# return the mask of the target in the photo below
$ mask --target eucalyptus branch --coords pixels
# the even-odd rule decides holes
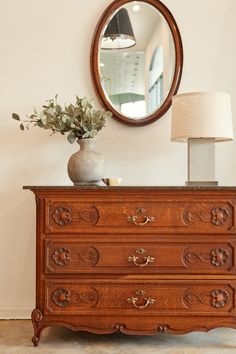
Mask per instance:
[[[47,130],[52,130],[52,134],[59,133],[63,135],[68,132],[67,139],[70,143],[74,143],[78,139],[94,138],[105,125],[106,119],[110,118],[112,114],[108,111],[98,110],[95,109],[93,104],[90,99],[76,97],[76,103],[62,106],[57,102],[57,94],[54,99],[46,100],[47,104],[42,105],[42,109],[39,113],[34,108],[34,113],[29,116],[25,116],[29,119],[21,120],[19,115],[15,113],[12,114],[12,118],[20,122],[20,129],[22,130],[29,129],[30,125],[34,123],[34,125]]]

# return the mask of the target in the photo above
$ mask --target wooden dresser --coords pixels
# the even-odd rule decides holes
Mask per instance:
[[[64,326],[76,331],[83,330],[95,333],[113,333],[118,331],[129,334],[151,335],[160,332],[181,334],[196,330],[207,331],[216,327],[236,327],[235,291],[236,287],[235,249],[236,245],[236,187],[197,188],[179,187],[32,187],[25,187],[35,192],[37,209],[37,263],[36,286],[36,307],[32,314],[34,330],[33,343],[38,344],[41,330],[48,326]]]

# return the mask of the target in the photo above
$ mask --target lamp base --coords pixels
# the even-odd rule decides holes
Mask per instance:
[[[185,185],[188,186],[217,186],[218,182],[214,180],[215,178],[215,139],[197,138],[188,138],[188,180]]]
[[[211,187],[218,186],[218,181],[186,181],[185,184],[185,186],[189,186],[189,187],[193,186],[202,187]]]

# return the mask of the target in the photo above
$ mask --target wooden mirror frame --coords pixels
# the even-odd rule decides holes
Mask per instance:
[[[175,67],[173,79],[169,93],[162,105],[155,111],[152,114],[140,119],[134,120],[136,119],[129,118],[123,115],[114,108],[107,99],[101,84],[99,72],[99,52],[100,48],[99,46],[101,34],[107,21],[118,8],[128,3],[133,2],[133,0],[115,0],[108,6],[102,15],[96,27],[92,42],[90,56],[90,65],[92,78],[95,91],[100,102],[104,109],[111,111],[113,115],[113,118],[122,123],[131,126],[144,126],[153,123],[164,115],[171,106],[172,96],[176,94],[178,90],[182,74],[183,66],[183,48],[181,36],[175,20],[168,8],[159,0],[139,0],[151,5],[163,15],[168,24],[172,34],[175,48]]]

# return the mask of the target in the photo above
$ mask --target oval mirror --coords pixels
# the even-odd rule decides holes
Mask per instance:
[[[114,118],[122,123],[133,126],[141,126],[149,124],[157,120],[167,111],[171,104],[172,96],[177,92],[181,78],[183,63],[183,50],[181,38],[177,25],[172,15],[165,5],[158,0],[129,1],[125,0],[116,0],[106,9],[99,22],[95,31],[91,49],[91,72],[95,90],[101,103],[105,109],[112,112]]]

